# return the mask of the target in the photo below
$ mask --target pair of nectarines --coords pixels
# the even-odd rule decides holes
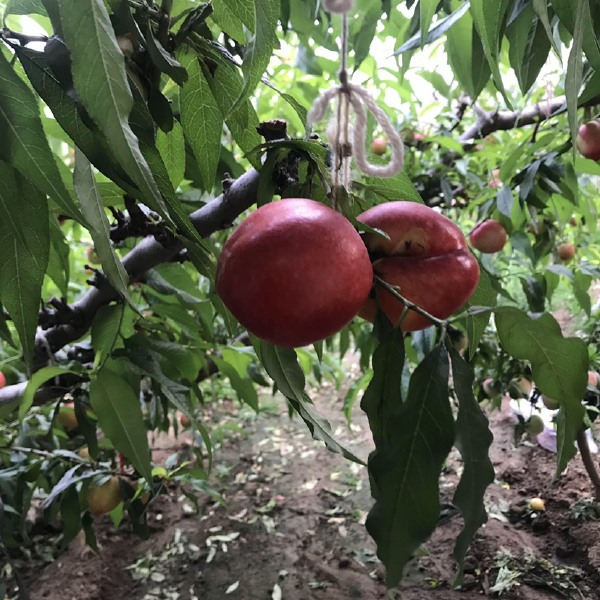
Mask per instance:
[[[445,319],[462,307],[476,288],[479,277],[478,263],[467,247],[465,237],[457,226],[446,217],[423,205],[412,202],[391,202],[377,205],[357,217],[369,230],[361,236],[342,214],[322,204],[308,199],[294,198],[270,203],[253,212],[233,233],[224,246],[217,265],[216,289],[223,302],[248,330],[263,339],[284,347],[303,346],[325,338],[339,331],[357,315],[373,321],[379,306],[394,325],[402,319],[403,331],[412,331],[432,325],[427,317],[412,310],[405,314],[404,305],[389,291],[377,283],[375,276],[396,287],[405,298],[436,318]]]

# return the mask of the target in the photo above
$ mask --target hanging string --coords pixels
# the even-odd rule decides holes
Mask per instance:
[[[340,85],[323,92],[315,101],[307,116],[307,125],[308,129],[323,118],[333,99],[338,98],[336,116],[332,118],[327,128],[327,136],[333,152],[332,163],[332,177],[334,206],[337,202],[337,191],[341,186],[349,190],[351,179],[351,159],[354,154],[357,165],[365,175],[377,177],[387,177],[392,176],[402,169],[404,161],[404,148],[401,140],[386,113],[378,107],[369,92],[363,87],[349,82],[347,67],[348,45],[348,23],[347,12],[351,10],[355,0],[324,0],[324,5],[328,11],[342,14],[342,24],[340,70],[338,74]],[[367,115],[365,107],[370,111],[383,130],[391,146],[391,159],[387,165],[375,165],[368,162],[365,149],[367,126]],[[350,106],[355,114],[353,128],[350,124]]]

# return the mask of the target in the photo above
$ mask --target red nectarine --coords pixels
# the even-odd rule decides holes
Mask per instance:
[[[6,378],[3,372],[1,370],[0,373],[0,389],[4,387],[6,384]]]
[[[371,146],[371,150],[375,155],[379,156],[383,155],[386,151],[387,147],[387,141],[381,137],[373,139]]]
[[[600,121],[590,121],[580,126],[576,140],[576,147],[583,156],[589,159],[597,161],[600,160]]]
[[[305,346],[334,334],[351,321],[367,298],[373,284],[373,271],[367,250],[360,236],[348,220],[340,213],[313,200],[293,198],[267,204],[252,213],[233,233],[224,246],[218,261],[216,277],[216,290],[223,301],[243,326],[259,337],[278,345],[288,347]]]
[[[499,221],[492,219],[488,219],[476,226],[471,233],[470,238],[471,245],[476,249],[484,253],[495,253],[500,251],[506,243],[507,239],[506,231]]]
[[[479,281],[479,265],[467,246],[463,233],[451,220],[426,206],[413,202],[397,201],[378,205],[361,214],[358,220],[373,228],[381,229],[389,236],[390,240],[373,233],[366,233],[363,238],[374,261],[373,265],[375,273],[388,283],[398,287],[401,295],[435,317],[445,319],[462,307],[474,292]],[[379,305],[393,324],[398,323],[405,306],[386,290],[376,285]],[[412,331],[425,328],[431,325],[430,319],[410,310],[402,322],[401,330]],[[373,321],[377,310],[376,298],[369,298],[359,313],[364,318]]]
[[[576,250],[574,245],[570,243],[564,243],[558,246],[557,251],[558,256],[562,261],[567,262],[571,260],[575,254]]]

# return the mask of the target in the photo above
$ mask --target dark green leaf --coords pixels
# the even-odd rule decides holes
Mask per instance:
[[[128,292],[128,283],[129,277],[114,249],[110,240],[110,224],[106,215],[102,199],[98,190],[91,164],[85,155],[78,150],[75,151],[74,182],[75,191],[80,202],[82,211],[90,227],[89,232],[94,243],[94,248],[102,264],[103,271],[114,288],[119,294],[123,298],[131,305],[133,304]]]
[[[367,415],[376,448],[389,445],[389,440],[385,437],[391,432],[387,429],[391,415],[395,414],[402,405],[402,375],[404,360],[404,339],[400,329],[394,329],[392,335],[387,339],[379,343],[373,355],[373,375],[361,401],[361,408]]]
[[[139,391],[131,388],[127,380],[105,366],[90,383],[90,400],[98,419],[99,426],[111,441],[116,449],[124,455],[141,475],[152,485],[152,471],[147,436],[139,399]]]
[[[3,217],[0,221],[0,300],[10,315],[21,342],[25,362],[28,366],[33,358],[35,334],[37,326],[43,280],[48,262],[50,241],[49,232],[48,209],[45,195],[32,186],[23,176],[8,164],[0,160],[0,213]]]
[[[87,111],[104,135],[111,151],[142,193],[145,203],[170,222],[169,212],[146,160],[140,149],[139,140],[133,132],[128,121],[133,105],[132,93],[127,80],[123,55],[118,46],[104,2],[100,0],[79,0],[76,4],[66,0],[57,0],[65,42],[71,52],[73,81],[79,98]]]
[[[468,310],[466,321],[467,333],[469,340],[469,355],[472,360],[482,336],[489,322],[491,315],[491,311],[486,311],[476,312],[476,307],[493,307],[496,305],[497,293],[493,288],[489,274],[483,269],[481,269],[479,282],[477,288],[467,304]]]
[[[60,366],[47,366],[34,373],[27,383],[19,408],[19,418],[23,419],[26,414],[29,410],[33,403],[35,394],[39,387],[48,381],[58,376],[73,373],[73,371]]]
[[[59,289],[63,298],[67,299],[69,291],[68,288],[70,273],[70,267],[69,258],[70,248],[65,236],[57,220],[54,215],[50,215],[49,231],[50,235],[50,250],[47,274],[54,282]]]
[[[92,323],[91,332],[91,336],[92,346],[96,352],[96,356],[95,360],[96,364],[101,364],[109,356],[117,341],[123,320],[125,308],[123,304],[102,306],[96,314]]]
[[[12,14],[17,15],[21,15],[38,14],[43,16],[47,15],[42,0],[8,0],[4,13],[4,19],[5,21],[7,16]]]
[[[458,573],[454,585],[460,585],[462,578],[462,570],[467,549],[476,532],[488,519],[484,503],[484,495],[487,488],[495,479],[494,467],[489,457],[489,451],[493,440],[488,421],[481,409],[473,393],[474,373],[472,367],[451,347],[450,352],[454,389],[459,402],[459,407],[456,422],[456,437],[455,444],[461,455],[463,463],[463,471],[452,502],[461,512],[464,522],[463,528],[455,543],[454,556],[458,565]]]
[[[147,49],[150,57],[154,65],[162,72],[167,74],[177,83],[181,86],[188,80],[188,74],[185,68],[172,56],[165,49],[155,37],[149,23],[145,34],[146,35]]]
[[[181,56],[182,62],[189,74],[189,79],[183,86],[180,92],[181,122],[184,135],[192,149],[198,166],[204,187],[208,191],[212,190],[221,149],[222,119],[220,108],[202,70],[197,57],[194,53],[189,52]]]
[[[184,177],[185,165],[185,143],[182,128],[178,121],[174,121],[172,130],[167,133],[159,129],[157,133],[156,146],[163,161],[173,188],[176,189],[182,181]]]
[[[440,346],[417,367],[411,378],[408,396],[404,404],[398,405],[385,425],[384,445],[379,447],[370,455],[368,464],[375,504],[367,517],[366,528],[377,543],[377,553],[386,567],[386,576],[388,587],[396,586],[401,580],[404,567],[419,547],[430,535],[437,525],[440,510],[439,491],[439,479],[442,467],[454,441],[454,423],[449,403],[448,380],[449,371],[448,358],[444,347]]]
[[[0,159],[10,164],[35,186],[51,197],[63,213],[83,223],[83,218],[73,199],[69,194],[62,180],[53,154],[50,149],[42,125],[37,101],[30,89],[16,73],[2,52],[0,52],[0,112]]]
[[[561,404],[557,422],[557,473],[559,474],[565,469],[568,462],[576,453],[575,440],[578,432],[582,425],[584,412],[581,401],[587,386],[587,371],[590,364],[586,345],[581,339],[563,337],[560,327],[554,318],[550,314],[546,313],[535,319],[529,317],[523,312],[514,308],[503,307],[496,310],[495,320],[501,344],[508,353],[515,358],[530,361],[534,381],[543,394],[558,400]]]
[[[587,0],[573,0],[573,4],[576,8],[576,13],[572,44],[567,63],[567,70],[565,80],[565,91],[569,124],[571,132],[571,137],[574,143],[578,132],[578,96],[582,82],[583,66],[583,61],[582,48],[585,25],[585,13],[583,9],[583,5]],[[575,149],[575,142],[572,147]]]

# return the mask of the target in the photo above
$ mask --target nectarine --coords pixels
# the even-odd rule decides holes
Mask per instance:
[[[1,370],[0,372],[0,389],[6,386],[6,378],[3,372]]]
[[[375,155],[379,156],[383,155],[386,151],[387,147],[387,141],[383,138],[379,137],[372,140],[371,146],[371,150]]]
[[[366,233],[363,238],[373,260],[373,267],[376,274],[389,284],[398,287],[401,295],[436,318],[445,319],[461,308],[475,291],[479,278],[479,265],[467,246],[463,233],[451,220],[424,205],[412,202],[398,201],[378,205],[361,214],[358,220],[373,228],[383,230],[391,239],[387,239],[374,233]],[[388,291],[376,285],[378,300],[382,310],[394,325],[398,323],[405,306]],[[413,331],[431,326],[430,320],[410,309],[400,327],[405,331]],[[373,322],[377,309],[377,299],[369,298],[359,313],[364,318]]]
[[[600,121],[590,121],[580,126],[576,140],[576,147],[583,156],[589,159],[597,161],[600,160]]]
[[[223,302],[248,330],[263,339],[284,347],[295,347],[310,344],[334,334],[351,321],[367,298],[373,284],[373,271],[367,250],[358,232],[342,214],[324,205],[309,199],[292,198],[278,201],[260,207],[239,225],[225,244],[217,264],[216,289]]]
[[[570,243],[564,243],[558,246],[557,251],[558,256],[562,261],[567,262],[571,260],[575,254],[576,250],[574,245]]]
[[[67,431],[74,430],[78,428],[78,421],[74,411],[74,402],[67,402],[62,404],[57,414],[56,419],[61,426]]]
[[[108,481],[98,487],[89,487],[87,494],[87,503],[92,515],[99,516],[110,512],[116,508],[121,501],[121,496],[119,478],[113,475]]]
[[[95,246],[88,246],[86,249],[86,256],[89,263],[95,265],[101,264],[101,261],[95,250]]]
[[[476,249],[484,253],[495,253],[500,251],[506,243],[507,239],[506,231],[500,222],[494,219],[487,219],[474,228],[470,235],[470,241],[472,246]]]

